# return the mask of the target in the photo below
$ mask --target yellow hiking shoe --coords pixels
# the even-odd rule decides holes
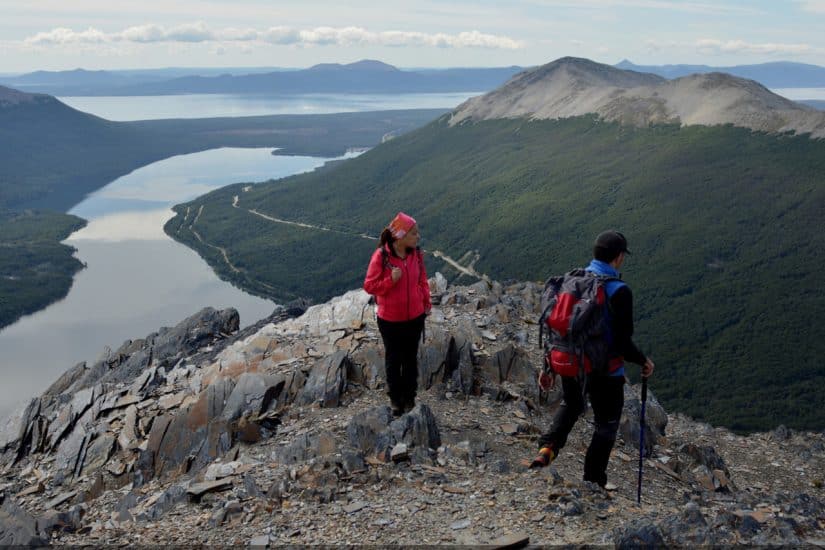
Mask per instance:
[[[554,451],[551,447],[542,447],[539,451],[539,453],[535,459],[530,463],[529,468],[542,468],[547,466],[555,459],[556,455]]]

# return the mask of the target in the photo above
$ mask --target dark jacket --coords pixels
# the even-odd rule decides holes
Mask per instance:
[[[634,330],[633,315],[633,300],[632,293],[627,284],[620,280],[609,281],[604,287],[609,300],[609,311],[611,326],[611,355],[620,357],[624,360],[643,366],[647,358],[636,346],[632,339]],[[607,263],[595,259],[587,266],[586,270],[602,275],[619,278],[621,274]],[[624,375],[624,368],[621,367],[611,371],[611,375]]]

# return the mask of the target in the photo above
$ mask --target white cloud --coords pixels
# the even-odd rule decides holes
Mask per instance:
[[[286,27],[273,27],[265,31],[258,33],[256,30],[257,35],[255,39],[274,44],[294,44],[300,40],[300,31]]]
[[[253,41],[258,39],[259,33],[254,29],[249,28],[243,29],[231,28],[227,28],[220,31],[218,36],[223,40],[227,41],[238,42]]]
[[[476,30],[461,32],[457,34],[412,32],[408,31],[388,31],[376,32],[357,27],[318,27],[310,29],[298,29],[282,26],[261,30],[250,28],[234,28],[212,29],[201,21],[168,28],[153,24],[130,27],[119,32],[108,33],[92,28],[79,32],[63,27],[36,34],[25,39],[27,45],[49,45],[85,43],[127,42],[138,43],[179,42],[189,43],[212,42],[248,42],[255,41],[280,45],[311,46],[344,46],[371,45],[401,47],[413,47],[519,49],[525,47],[523,42],[505,36],[482,33]]]
[[[706,55],[729,54],[795,55],[814,53],[817,49],[807,44],[760,43],[750,43],[740,40],[731,40],[725,41],[713,39],[701,39],[696,42],[696,47],[699,52]]]
[[[84,31],[76,32],[71,29],[62,27],[59,27],[47,32],[42,32],[26,39],[25,42],[32,45],[41,44],[67,44],[76,43],[83,44],[108,42],[110,39],[105,33],[91,27]]]
[[[825,0],[798,0],[797,4],[798,3],[803,11],[821,14],[825,14]]]
[[[519,41],[504,37],[481,33],[477,31],[459,33],[458,38],[455,42],[449,45],[456,47],[477,47],[503,49],[519,49],[524,45]]]
[[[149,43],[163,40],[165,33],[164,29],[162,27],[155,25],[142,25],[128,28],[121,32],[119,37],[112,36],[108,37],[110,41],[120,39],[130,42]]]

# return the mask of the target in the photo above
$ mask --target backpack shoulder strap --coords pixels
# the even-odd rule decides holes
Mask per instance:
[[[627,286],[625,282],[618,278],[610,277],[605,280],[603,284],[605,289],[606,294],[610,297],[615,293],[615,291],[624,286]]]
[[[592,272],[588,271],[584,268],[575,268],[564,275],[564,278],[575,277],[582,277],[590,275],[599,276]]]

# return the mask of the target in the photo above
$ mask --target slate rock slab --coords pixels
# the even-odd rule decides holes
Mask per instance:
[[[48,544],[48,541],[39,536],[37,530],[37,524],[34,518],[11,501],[7,499],[0,508],[0,546],[40,546]]]

